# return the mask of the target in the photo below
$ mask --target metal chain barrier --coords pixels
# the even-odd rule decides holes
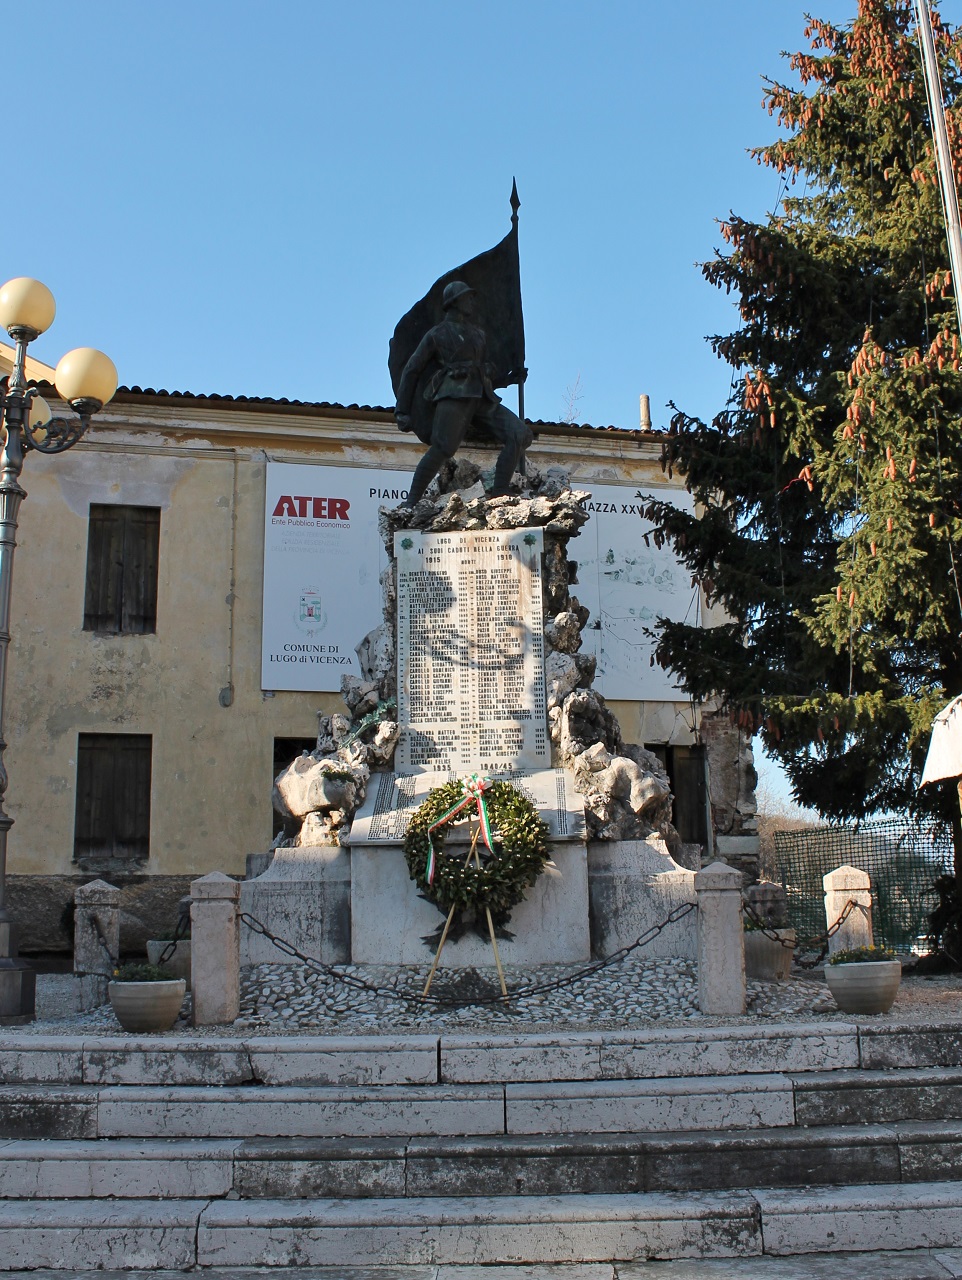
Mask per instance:
[[[178,922],[173,937],[167,944],[159,957],[158,964],[163,965],[173,954],[178,942],[184,938],[190,927],[190,918],[189,913],[183,913],[178,918]],[[109,946],[98,917],[90,916],[90,925],[97,937],[98,943],[110,962],[111,968],[115,970],[120,965],[119,957],[114,955]],[[74,970],[74,976],[86,976],[103,977],[108,976],[97,972],[90,972],[78,970]]]
[[[445,1007],[478,1006],[500,1004],[507,998],[500,994],[456,999],[414,992],[404,993],[392,988],[379,987],[356,975],[342,972],[336,966],[322,962],[305,954],[288,941],[272,933],[267,926],[248,913],[242,912],[239,919],[253,932],[264,937],[283,954],[300,961],[332,979],[373,995],[409,1004],[416,1003]],[[633,942],[608,956],[564,977],[538,983],[529,983],[509,993],[508,999],[518,999],[553,991],[569,986],[622,961],[633,952],[649,944],[670,925],[682,919],[697,908],[697,903],[684,903],[675,908],[659,923],[650,927]]]
[[[107,941],[99,920],[96,916],[91,916],[89,922],[92,930],[96,935],[99,944],[110,962],[111,971],[115,971],[119,963],[119,958],[114,956]],[[99,972],[74,969],[72,974],[77,977],[85,977],[108,978],[110,975]]]
[[[190,929],[190,915],[188,910],[179,912],[173,938],[169,940],[158,958],[157,965],[163,965],[172,957],[177,947],[178,942],[182,940]]]
[[[90,917],[90,923],[92,928],[96,934],[100,946],[109,960],[112,968],[116,968],[119,963],[119,958],[112,953],[98,918],[96,915]]]
[[[810,950],[817,944],[820,948],[819,953],[814,960],[794,959],[799,968],[810,970],[821,964],[827,954],[829,940],[841,927],[854,910],[858,909],[867,915],[867,907],[853,899],[849,899],[838,918],[825,932],[803,940],[791,940],[780,937],[776,931],[768,926],[749,902],[743,902],[744,912],[756,926],[757,930],[786,949],[794,950],[798,948]]]

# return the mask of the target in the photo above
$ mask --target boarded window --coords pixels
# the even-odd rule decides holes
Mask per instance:
[[[675,799],[672,821],[684,843],[707,845],[708,796],[705,754],[702,746],[670,748],[668,754],[668,770]]]
[[[160,508],[136,506],[91,504],[89,514],[85,600],[83,629],[112,634],[134,634],[153,633],[156,629],[157,589],[160,516]]]
[[[655,755],[667,772],[673,797],[672,823],[684,843],[708,846],[708,795],[705,753],[702,745],[669,747],[665,744],[645,743],[645,749]]]
[[[151,766],[151,737],[147,735],[82,733],[78,735],[77,784],[74,847],[74,860],[86,870],[100,872],[123,869],[146,861],[149,855]]]

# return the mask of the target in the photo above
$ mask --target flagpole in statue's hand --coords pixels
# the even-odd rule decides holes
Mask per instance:
[[[511,377],[512,381],[516,381],[518,388],[518,416],[523,424],[525,420],[524,391],[524,385],[528,375],[527,367],[522,367],[519,374],[512,370]],[[519,459],[518,467],[521,475],[526,475],[526,450],[522,449]]]
[[[519,314],[520,316],[520,267],[518,247],[519,209],[521,204],[517,189],[516,178],[512,178],[512,189],[509,201],[512,212],[511,218],[517,279]],[[528,371],[523,365],[519,372],[512,371],[512,378],[516,379],[518,387],[518,416],[522,423],[525,421],[524,392],[524,386]],[[523,450],[519,462],[521,474],[525,474],[525,454]],[[520,353],[523,360],[524,354],[523,320],[522,320]]]

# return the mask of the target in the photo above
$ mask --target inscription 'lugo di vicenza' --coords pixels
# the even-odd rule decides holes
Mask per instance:
[[[398,571],[398,713],[402,731],[396,758],[398,772],[479,770],[492,773],[550,765],[545,694],[541,559],[544,540],[541,528],[504,531],[486,530],[430,534],[404,530],[394,536]]]

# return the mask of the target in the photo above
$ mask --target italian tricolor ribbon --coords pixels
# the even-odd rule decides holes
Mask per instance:
[[[490,822],[483,794],[492,787],[492,779],[475,773],[461,782],[463,794],[461,800],[433,823],[428,829],[430,849],[426,869],[426,879],[429,884],[433,883],[436,866],[436,854],[433,842],[430,838],[432,832],[464,809],[476,803],[482,839],[489,850],[494,852]]]

